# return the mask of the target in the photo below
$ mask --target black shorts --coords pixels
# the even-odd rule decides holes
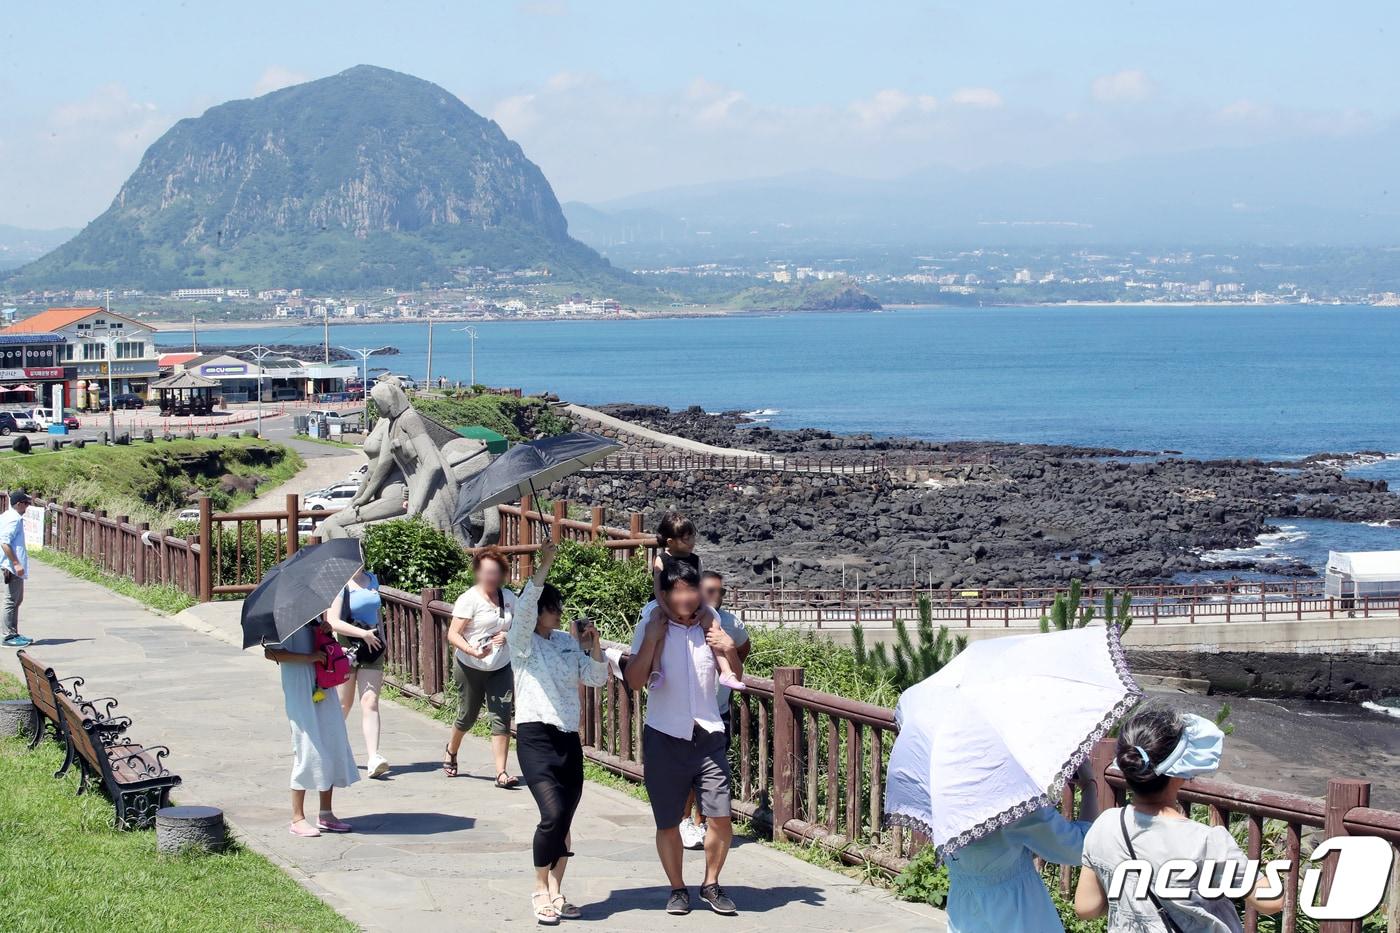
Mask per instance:
[[[658,731],[648,726],[643,733],[644,778],[657,830],[672,829],[680,824],[688,795],[693,789],[704,817],[728,818],[732,815],[730,771],[728,757],[728,730],[710,733],[697,726],[690,739],[684,740]]]

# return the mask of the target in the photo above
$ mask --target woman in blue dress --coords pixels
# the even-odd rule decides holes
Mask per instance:
[[[1063,925],[1045,884],[1032,859],[1038,857],[1051,864],[1080,865],[1085,835],[1099,811],[1095,782],[1085,762],[1074,781],[1083,791],[1079,821],[1068,820],[1054,807],[1043,807],[957,850],[946,859],[950,888],[947,905],[948,933],[1062,933]]]

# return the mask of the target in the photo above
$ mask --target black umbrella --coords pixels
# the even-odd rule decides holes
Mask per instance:
[[[260,584],[244,601],[241,618],[244,635],[243,648],[265,643],[280,643],[326,611],[364,563],[359,541],[352,538],[340,538],[302,548],[294,555],[271,568]]]
[[[586,432],[572,432],[566,434],[516,445],[498,457],[487,467],[462,486],[454,519],[459,524],[466,523],[470,515],[496,505],[522,500],[526,495],[535,496],[536,487],[546,487],[556,481],[594,464],[622,449],[622,445],[610,439]]]

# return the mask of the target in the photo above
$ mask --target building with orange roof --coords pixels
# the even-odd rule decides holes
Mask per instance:
[[[51,402],[55,386],[62,387],[63,406],[85,410],[99,407],[109,390],[115,394],[133,393],[144,397],[149,382],[159,376],[159,357],[154,341],[154,328],[102,307],[51,307],[0,330],[0,387],[21,382],[35,386],[44,403]]]

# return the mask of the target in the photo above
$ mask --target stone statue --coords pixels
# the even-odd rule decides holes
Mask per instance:
[[[499,516],[494,508],[473,516],[471,537],[452,522],[461,484],[487,466],[490,460],[484,442],[463,438],[415,410],[397,379],[378,381],[370,392],[380,415],[363,446],[370,463],[368,475],[350,504],[321,523],[319,530],[324,539],[361,535],[367,524],[415,514],[466,546],[495,543],[499,536]]]

